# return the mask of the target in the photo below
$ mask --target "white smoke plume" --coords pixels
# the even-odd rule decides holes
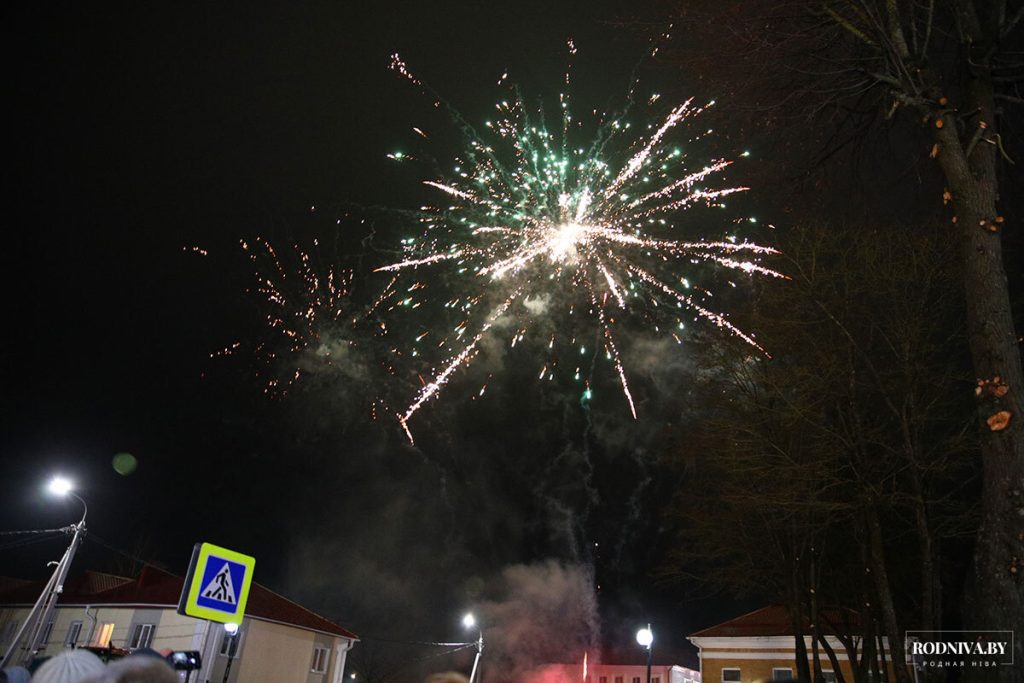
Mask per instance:
[[[582,661],[585,652],[596,653],[599,637],[598,607],[592,572],[586,567],[549,560],[538,564],[510,566],[502,572],[501,583],[496,599],[482,604],[480,609],[485,647],[482,666],[486,667],[483,677],[490,683],[519,683],[528,677],[529,672],[550,663]]]

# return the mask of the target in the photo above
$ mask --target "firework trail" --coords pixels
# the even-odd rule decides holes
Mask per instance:
[[[497,114],[481,134],[448,106],[467,146],[446,172],[422,181],[438,193],[437,205],[420,207],[417,237],[402,239],[402,257],[376,270],[414,279],[412,287],[396,286],[393,278],[378,303],[387,311],[411,310],[438,301],[430,290],[445,277],[459,286],[443,303],[449,316],[417,316],[415,339],[403,355],[438,353],[443,357],[407,408],[396,416],[412,441],[409,419],[480,353],[480,340],[500,329],[512,329],[510,344],[514,346],[543,317],[559,317],[538,377],[552,379],[556,367],[572,367],[571,357],[587,353],[580,334],[589,326],[611,363],[632,416],[637,413],[618,339],[624,319],[638,320],[652,333],[672,334],[677,339],[687,320],[704,320],[760,349],[753,337],[737,328],[707,302],[711,292],[691,284],[681,273],[703,262],[748,275],[785,277],[758,262],[776,251],[732,235],[713,241],[678,239],[682,228],[673,221],[694,207],[724,207],[723,198],[748,189],[715,184],[731,162],[722,158],[698,164],[688,155],[689,144],[709,131],[687,138],[688,123],[706,109],[689,100],[672,108],[646,135],[634,136],[625,117],[597,117],[596,131],[585,145],[574,144],[572,135],[584,125],[573,120],[567,94],[560,95],[561,124],[555,134],[546,126],[543,108],[530,110],[514,86],[509,97],[496,105]],[[390,67],[434,100],[436,107],[447,105],[394,54]],[[394,152],[390,157],[403,163],[414,157]],[[584,397],[591,397],[588,378]]]

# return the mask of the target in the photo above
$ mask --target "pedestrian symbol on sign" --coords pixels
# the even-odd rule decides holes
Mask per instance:
[[[222,567],[204,589],[202,593],[203,597],[218,601],[227,603],[232,605],[236,603],[236,595],[232,582],[229,562],[225,562]]]
[[[183,585],[177,610],[179,614],[224,623],[241,624],[244,617],[248,596],[252,581],[255,562],[253,557],[207,543],[195,545],[187,576]]]
[[[236,614],[243,599],[242,594],[246,589],[247,573],[249,573],[244,565],[226,557],[210,554],[200,578],[195,582],[196,605],[230,615]]]

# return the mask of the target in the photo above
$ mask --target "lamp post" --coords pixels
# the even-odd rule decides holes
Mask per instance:
[[[12,665],[12,657],[23,637],[28,634],[21,663],[27,664],[38,651],[40,639],[52,615],[55,604],[63,591],[64,583],[72,561],[86,530],[85,523],[88,509],[84,499],[73,492],[73,484],[68,479],[58,476],[52,479],[47,488],[51,494],[62,497],[70,495],[83,504],[83,514],[78,523],[64,528],[63,532],[72,534],[72,539],[61,560],[57,563],[54,571],[22,626],[13,639],[4,655],[2,662],[4,667]]]
[[[227,683],[229,678],[230,673],[233,660],[236,652],[237,644],[235,641],[238,637],[239,624],[230,622],[224,623],[223,628],[225,632],[225,638],[229,637],[233,640],[227,645],[227,660],[223,676],[222,683]]]
[[[651,683],[652,649],[654,636],[649,623],[646,628],[642,628],[637,632],[636,637],[637,643],[647,650],[646,679],[646,683]]]
[[[477,679],[479,668],[479,663],[482,655],[483,643],[482,628],[478,628],[478,638],[476,644],[477,652],[475,656],[470,678],[468,683],[477,683]],[[470,612],[464,616],[462,621],[464,628],[470,629],[477,625],[476,619]]]

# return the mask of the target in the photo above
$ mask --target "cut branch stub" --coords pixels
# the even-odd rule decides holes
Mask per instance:
[[[991,431],[1001,431],[1006,429],[1010,423],[1012,414],[1008,411],[1003,410],[991,415],[986,421]]]
[[[976,396],[980,398],[985,394],[998,399],[1003,397],[1009,392],[1009,386],[1004,382],[1000,376],[996,376],[991,379],[978,379],[975,391]]]

